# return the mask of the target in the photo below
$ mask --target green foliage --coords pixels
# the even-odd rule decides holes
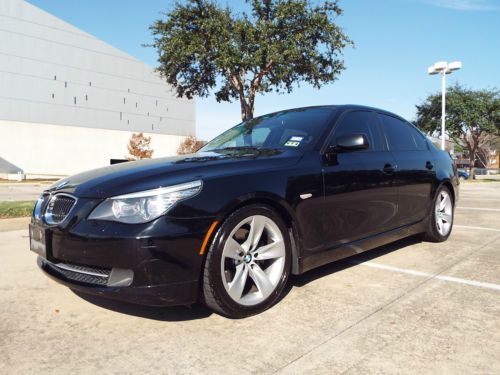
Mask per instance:
[[[483,133],[500,134],[500,94],[498,90],[480,90],[476,91],[465,88],[457,84],[447,91],[446,98],[446,129],[449,136],[453,139],[462,140],[467,134],[477,136]],[[430,95],[421,105],[417,105],[417,126],[424,131],[431,133],[436,132],[440,132],[441,126],[441,93]]]
[[[500,92],[495,89],[472,90],[457,84],[448,90],[446,96],[446,132],[451,139],[467,151],[472,167],[482,146],[500,134]],[[441,93],[427,96],[422,105],[417,105],[417,116],[416,125],[422,130],[430,134],[441,132]]]
[[[213,90],[218,101],[240,100],[243,120],[253,117],[255,94],[269,92],[290,93],[298,82],[306,82],[317,88],[336,79],[344,67],[342,53],[346,46],[353,43],[333,21],[342,13],[336,1],[326,1],[320,5],[312,5],[310,0],[247,0],[252,12],[235,14],[230,8],[223,8],[212,0],[189,0],[183,3],[177,3],[171,11],[165,14],[167,20],[158,20],[150,28],[155,38],[153,45],[158,51],[159,71],[166,81],[175,87],[179,97],[208,96]]]
[[[31,216],[35,202],[33,201],[4,201],[0,203],[0,218],[28,217]]]

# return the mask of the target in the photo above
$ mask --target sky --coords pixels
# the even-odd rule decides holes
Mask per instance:
[[[411,120],[415,119],[415,106],[423,101],[427,95],[440,92],[440,77],[427,75],[427,67],[438,61],[461,61],[464,67],[447,77],[449,86],[457,82],[474,89],[500,87],[500,0],[340,0],[339,4],[345,13],[336,21],[355,44],[355,48],[348,48],[344,54],[346,68],[335,82],[327,85],[318,90],[303,84],[290,94],[268,94],[256,97],[255,116],[294,107],[328,104],[359,104],[382,108],[391,111]],[[148,27],[174,6],[174,0],[28,0],[33,4],[139,59],[152,67],[157,67],[157,54],[153,48],[142,47],[153,40]],[[197,138],[207,141],[241,121],[239,102],[219,103],[212,97],[196,99]],[[218,0],[221,5],[228,5],[238,11],[245,10],[247,6],[244,0]]]

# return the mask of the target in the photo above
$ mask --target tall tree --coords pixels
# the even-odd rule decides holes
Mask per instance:
[[[451,139],[467,151],[470,165],[470,174],[472,175],[474,164],[478,157],[481,147],[493,137],[500,135],[500,92],[495,89],[472,90],[457,84],[447,91],[446,100],[446,132]],[[441,130],[441,93],[427,96],[422,104],[416,106],[417,110],[417,116],[416,125],[424,131],[430,134],[439,134]]]
[[[290,93],[297,84],[304,81],[316,88],[335,80],[345,67],[342,57],[345,46],[353,44],[334,20],[343,13],[336,1],[326,1],[319,5],[314,5],[308,0],[247,0],[250,11],[237,13],[222,7],[212,0],[188,0],[183,3],[178,2],[166,15],[166,20],[157,20],[150,28],[155,38],[152,46],[157,49],[159,65],[157,69],[167,82],[175,87],[179,97],[191,98],[195,96],[207,97],[213,90],[218,102],[240,100],[242,121],[253,118],[256,95],[271,92]]]

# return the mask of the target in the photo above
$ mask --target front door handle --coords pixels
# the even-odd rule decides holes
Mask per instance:
[[[433,162],[427,161],[426,163],[426,167],[428,170],[432,170],[434,166],[432,163]]]
[[[388,163],[384,165],[383,172],[389,174],[390,174],[394,173],[394,169],[395,170],[393,166],[391,165],[393,164]]]

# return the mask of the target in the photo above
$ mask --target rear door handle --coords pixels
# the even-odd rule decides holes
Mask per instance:
[[[432,170],[434,166],[432,163],[433,162],[427,161],[426,163],[426,167],[428,170]]]
[[[383,172],[389,174],[395,173],[394,172],[395,168],[391,165],[393,164],[388,163],[384,165]]]

